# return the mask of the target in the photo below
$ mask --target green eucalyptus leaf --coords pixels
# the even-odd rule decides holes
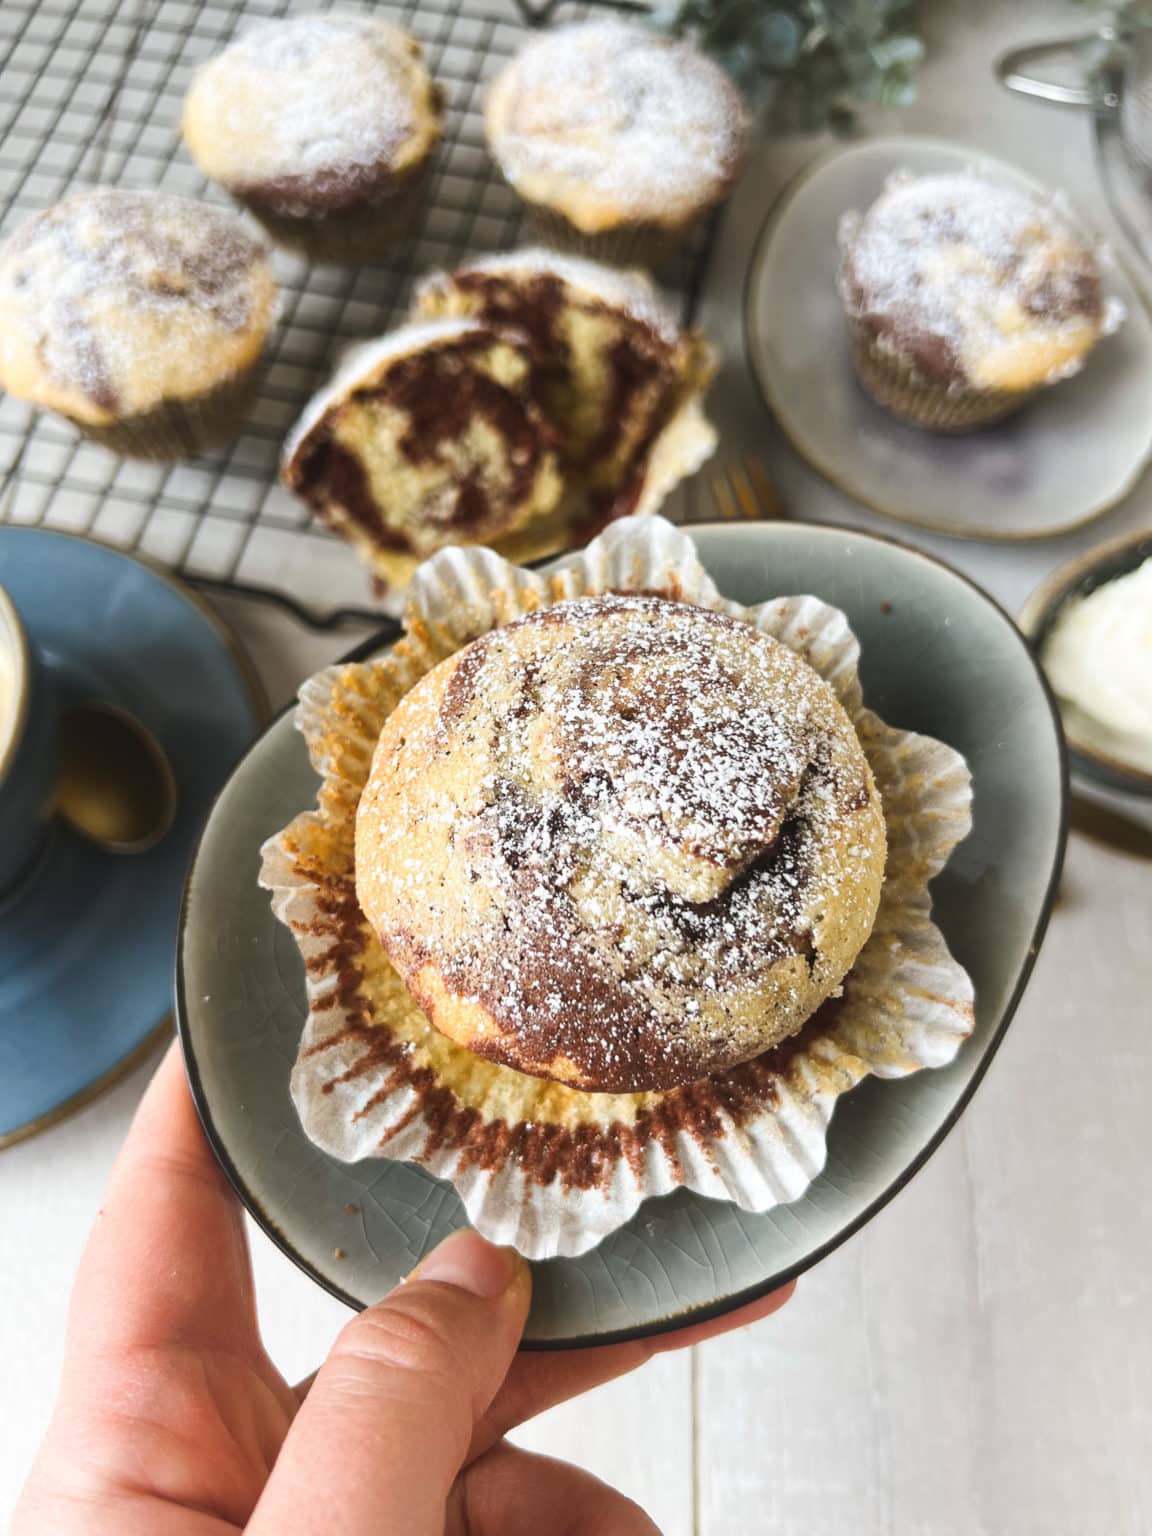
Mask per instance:
[[[913,68],[921,62],[924,51],[923,43],[918,37],[899,34],[879,41],[870,48],[871,55],[876,65],[882,69],[905,68]]]
[[[749,43],[765,67],[774,71],[782,71],[792,66],[799,53],[802,36],[801,25],[797,18],[782,10],[768,10],[755,21],[749,32]]]
[[[773,120],[780,126],[808,129],[843,128],[851,124],[853,103],[869,101],[892,107],[905,105],[912,98],[915,74],[924,53],[916,28],[920,0],[660,0],[655,23],[663,30],[696,37],[755,101],[771,101]],[[1152,0],[1137,1],[1152,7]]]
[[[648,28],[660,33],[674,34],[679,32],[683,25],[683,5],[673,3],[655,7],[646,13],[643,19]]]

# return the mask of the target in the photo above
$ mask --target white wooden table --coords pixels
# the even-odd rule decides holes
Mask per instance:
[[[790,1307],[755,1330],[659,1361],[586,1399],[554,1411],[515,1437],[524,1444],[577,1460],[644,1503],[667,1536],[1141,1536],[1152,1531],[1152,948],[1152,859],[1073,833],[1059,903],[1031,986],[992,1070],[958,1128],[915,1181],[868,1228],[804,1278]],[[0,1523],[4,1522],[47,1418],[54,1390],[70,1279],[109,1167],[149,1071],[145,1067],[66,1123],[0,1156]],[[1088,120],[1010,97],[992,85],[989,63],[1001,46],[1075,29],[1081,13],[1054,0],[935,0],[922,104],[902,117],[903,127],[966,139],[1062,184],[1102,227],[1109,222],[1093,176]],[[716,396],[729,450],[765,436],[764,420],[743,376],[734,307],[755,199],[762,205],[813,146],[769,145],[733,211],[710,288],[706,322],[730,356]],[[291,1378],[315,1368],[346,1314],[254,1231],[260,1309],[272,1356]],[[1152,491],[1147,487],[1098,527],[1037,550],[916,540],[979,578],[1014,611],[1045,569],[1097,539],[1152,523]],[[278,704],[303,676],[355,641],[354,633],[320,642],[269,611],[227,603],[226,612],[254,654]],[[884,527],[827,489],[775,443],[770,458],[793,515]]]

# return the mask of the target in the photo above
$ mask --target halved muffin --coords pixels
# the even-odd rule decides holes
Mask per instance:
[[[464,316],[515,330],[527,339],[533,354],[540,401],[557,430],[560,460],[568,488],[584,499],[583,514],[590,525],[598,526],[635,506],[654,452],[670,425],[686,409],[695,408],[715,368],[714,352],[698,331],[685,332],[661,302],[649,280],[639,272],[622,273],[592,262],[560,256],[540,248],[484,259],[425,281],[417,295],[417,311],[429,317]],[[683,464],[682,475],[698,467],[699,451]]]
[[[470,320],[455,319],[405,328],[356,351],[310,405],[286,445],[282,466],[283,482],[359,549],[386,582],[404,582],[422,557],[449,543],[500,543],[556,508],[563,490],[555,448],[556,435],[535,394],[531,352],[519,337]]]

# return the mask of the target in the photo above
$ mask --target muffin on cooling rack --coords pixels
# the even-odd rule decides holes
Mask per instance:
[[[279,242],[318,260],[368,259],[411,230],[425,175],[442,130],[442,92],[428,73],[419,43],[400,29],[374,17],[336,13],[272,20],[252,29],[197,71],[185,101],[182,128],[187,147],[203,172],[246,206]]]
[[[534,385],[532,358],[522,337],[463,319],[405,327],[355,352],[331,383],[314,398],[285,447],[282,470],[283,482],[358,548],[385,583],[404,582],[421,558],[449,543],[493,543],[512,548],[558,505],[563,488],[556,457],[556,433],[540,407]]]
[[[488,146],[505,177],[531,210],[543,236],[553,243],[613,262],[651,264],[663,259],[704,214],[728,194],[740,174],[747,147],[749,122],[740,93],[722,69],[690,45],[612,17],[558,28],[533,39],[493,82],[485,104]]]
[[[276,311],[277,291],[264,246],[228,213],[194,202],[153,193],[103,190],[77,195],[33,217],[0,247],[0,388],[68,418],[88,437],[126,455],[162,459],[186,457],[235,435],[250,394],[259,358]]]
[[[840,227],[841,264],[839,285],[848,318],[855,368],[865,390],[894,414],[918,426],[941,431],[963,431],[999,420],[1017,409],[1040,390],[1077,372],[1097,342],[1120,323],[1122,306],[1105,298],[1096,254],[1086,236],[1059,204],[1022,188],[973,172],[934,176],[896,175],[865,214],[845,214]]]
[[[452,272],[429,277],[417,292],[417,310],[428,317],[464,316],[523,333],[532,349],[542,405],[557,430],[560,461],[569,493],[573,536],[579,537],[652,498],[654,476],[661,478],[661,495],[710,454],[715,438],[702,413],[700,399],[714,372],[714,352],[699,332],[683,330],[641,272],[621,272],[583,259],[530,249],[477,260]]]

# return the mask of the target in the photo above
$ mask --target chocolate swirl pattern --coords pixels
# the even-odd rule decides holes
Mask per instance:
[[[277,291],[265,249],[235,218],[217,208],[164,194],[103,189],[74,196],[34,216],[0,246],[0,387],[85,423],[100,424],[153,409],[163,402],[190,400],[254,363],[274,317]]]
[[[431,672],[393,711],[381,736],[356,823],[356,878],[359,903],[411,992],[440,1031],[480,1056],[582,1089],[624,1093],[671,1088],[750,1059],[792,1035],[839,986],[873,927],[884,873],[885,824],[868,761],[833,689],[787,646],[721,613],[642,595],[607,596],[554,606],[480,638]]]
[[[361,550],[386,580],[406,580],[419,558],[455,538],[482,540],[505,536],[553,510],[563,493],[554,450],[555,432],[536,402],[532,386],[533,358],[520,338],[464,319],[407,326],[356,352],[311,403],[284,447],[283,482]]]
[[[538,248],[488,258],[426,279],[417,291],[416,310],[427,317],[462,316],[527,337],[534,357],[541,403],[559,433],[558,450],[567,484],[591,496],[588,522],[602,522],[633,505],[656,446],[676,417],[690,407],[710,381],[716,365],[712,349],[697,331],[684,332],[660,301],[650,281],[639,272],[623,272]],[[681,464],[680,475],[694,469],[697,457]]]

